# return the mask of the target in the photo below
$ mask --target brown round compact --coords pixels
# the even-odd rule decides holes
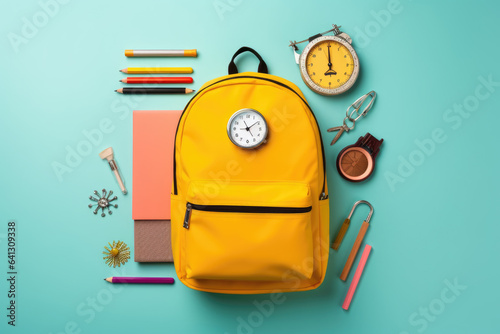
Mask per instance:
[[[337,158],[337,168],[340,175],[345,179],[352,182],[359,182],[368,178],[373,172],[375,164],[375,159],[379,152],[383,139],[378,140],[370,134],[368,132],[364,137],[360,137],[355,144],[348,146],[341,150]]]

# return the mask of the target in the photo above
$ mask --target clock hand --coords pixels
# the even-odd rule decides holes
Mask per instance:
[[[249,128],[245,121],[244,120],[244,124],[246,125],[246,129],[251,135],[253,138],[253,135],[250,130],[250,126]]]
[[[330,50],[331,45],[328,45],[328,65],[329,69],[326,71],[324,75],[326,76],[329,75],[335,75],[338,73],[332,69],[331,55]]]
[[[249,127],[250,128],[257,124],[258,123],[260,123],[258,121],[256,122]]]
[[[331,56],[330,49],[331,46],[330,45],[326,46],[328,47],[328,62],[329,70],[332,70]]]

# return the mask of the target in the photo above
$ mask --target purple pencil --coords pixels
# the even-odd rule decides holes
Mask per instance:
[[[172,284],[174,283],[174,279],[170,277],[111,277],[104,279],[104,280],[111,283],[119,283],[140,284]]]

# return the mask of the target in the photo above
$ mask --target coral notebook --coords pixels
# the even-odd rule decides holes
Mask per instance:
[[[155,110],[157,111],[142,110],[133,112],[133,178],[132,201],[132,217],[135,221],[134,226],[134,256],[136,262],[172,262],[172,257],[170,234],[170,197],[173,174],[173,151],[175,134],[181,111]]]

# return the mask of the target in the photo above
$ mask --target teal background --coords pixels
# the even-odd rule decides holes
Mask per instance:
[[[69,1],[58,8],[42,27],[15,50],[9,40],[10,33],[21,35],[21,28],[43,10],[39,1],[5,2],[0,15],[1,75],[0,130],[0,333],[430,333],[498,333],[498,241],[500,226],[494,203],[498,197],[498,147],[496,143],[500,89],[498,2],[489,1],[400,1],[391,17],[392,1],[254,1],[244,0],[193,1]],[[353,216],[352,225],[338,253],[331,250],[326,280],[314,291],[287,294],[264,316],[254,304],[270,300],[270,295],[217,295],[191,290],[179,282],[172,286],[111,286],[101,279],[112,275],[175,276],[173,265],[128,263],[120,269],[110,270],[100,258],[104,244],[121,239],[133,247],[133,222],[131,218],[131,195],[118,195],[119,208],[104,219],[89,212],[87,198],[95,188],[120,191],[107,165],[97,157],[101,150],[112,145],[129,191],[132,183],[132,109],[182,109],[189,96],[149,96],[145,98],[119,95],[112,91],[122,86],[120,68],[136,65],[193,66],[196,90],[206,81],[225,74],[231,55],[243,44],[257,49],[266,60],[271,73],[295,82],[302,89],[319,120],[326,150],[331,206],[331,236],[335,234],[355,201],[364,198],[376,207],[365,242],[374,247],[349,312],[341,308],[351,278],[345,283],[338,278],[360,225],[368,211],[361,206]],[[352,37],[362,65],[358,85],[342,96],[324,97],[311,92],[302,81],[288,44],[328,29],[335,22]],[[334,166],[338,152],[367,132],[384,139],[374,175],[366,182],[354,185],[341,179]],[[6,244],[5,235],[9,218],[18,221],[18,303],[16,328],[7,325]],[[372,89],[379,93],[374,109],[334,146],[328,146],[333,136],[325,129],[341,124],[346,108],[358,97]],[[68,147],[75,149],[85,138],[84,132],[97,128],[103,119],[109,119],[113,127],[60,181],[52,167],[55,161],[64,165]],[[197,59],[126,59],[122,52],[127,48],[198,48]],[[423,154],[416,141],[425,142],[437,128],[445,139]],[[255,70],[258,61],[247,55],[237,60],[241,70]],[[471,113],[460,116],[449,109],[466,103]],[[498,84],[488,88],[481,83],[489,78]],[[446,290],[449,285],[458,284],[461,290]],[[410,169],[402,160],[418,164]],[[95,310],[87,304],[97,299]],[[477,89],[483,99],[474,98]]]

